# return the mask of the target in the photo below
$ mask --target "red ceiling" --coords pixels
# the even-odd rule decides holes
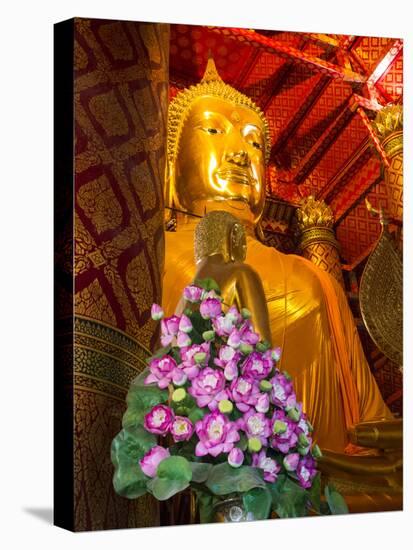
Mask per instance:
[[[174,96],[179,89],[198,82],[202,77],[210,50],[223,80],[249,96],[264,110],[269,121],[272,141],[272,152],[268,176],[268,194],[295,203],[310,193],[324,199],[332,206],[337,222],[337,235],[342,247],[342,255],[344,263],[353,264],[367,253],[379,234],[379,224],[370,218],[363,202],[367,193],[373,204],[386,205],[386,193],[380,178],[380,163],[369,145],[367,130],[359,114],[349,108],[355,95],[362,96],[383,106],[390,102],[401,102],[403,90],[403,53],[401,40],[391,38],[361,37],[273,31],[266,31],[185,25],[171,25],[170,58],[170,96]],[[374,112],[368,111],[369,118],[374,117]]]

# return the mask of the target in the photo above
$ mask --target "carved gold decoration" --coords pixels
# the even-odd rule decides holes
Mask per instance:
[[[372,127],[376,130],[377,134],[382,141],[386,138],[396,133],[402,132],[403,128],[403,106],[398,104],[396,105],[389,105],[380,110],[377,115],[375,121],[372,122]]]
[[[339,244],[335,237],[333,226],[335,220],[331,209],[324,201],[315,199],[312,195],[301,200],[299,207],[296,212],[297,224],[300,234],[300,241],[299,246],[303,256],[311,261],[321,269],[329,273],[344,287],[344,283],[339,254]]]
[[[388,216],[401,222],[403,213],[403,109],[402,105],[389,105],[381,110],[377,115],[375,120],[372,124],[381,142],[390,163],[389,167],[385,170],[384,174],[388,198]]]
[[[265,130],[265,156],[267,163],[270,155],[270,135],[268,122],[260,108],[248,97],[229,85],[224,83],[217,71],[213,60],[211,57],[208,61],[205,73],[201,82],[186,89],[178,94],[171,103],[169,108],[168,129],[168,160],[173,163],[177,155],[180,137],[184,123],[193,102],[197,98],[205,96],[213,96],[225,99],[237,105],[245,106],[253,110],[257,113],[261,120]]]
[[[316,200],[314,196],[311,195],[301,200],[299,207],[296,212],[298,227],[301,231],[314,227],[325,227],[332,228],[334,224],[334,216],[330,207],[322,200]]]
[[[359,293],[360,307],[363,319],[370,336],[378,347],[387,357],[400,366],[403,364],[403,269],[401,256],[391,235],[384,226],[380,237],[376,246],[370,255],[365,266],[360,283]]]

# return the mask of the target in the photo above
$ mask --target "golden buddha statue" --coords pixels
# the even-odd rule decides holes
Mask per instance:
[[[166,250],[163,286],[163,306],[166,314],[173,314],[183,288],[194,279],[197,267],[194,261],[194,232],[199,218],[215,210],[225,211],[237,217],[247,229],[246,264],[252,267],[261,279],[266,299],[272,344],[282,348],[281,368],[287,370],[294,380],[297,395],[315,428],[314,437],[320,447],[340,454],[353,453],[360,448],[351,443],[349,431],[362,422],[392,420],[392,415],[385,404],[364,355],[353,318],[342,288],[332,277],[304,258],[293,254],[287,255],[264,245],[257,236],[265,200],[265,165],[269,158],[270,148],[268,125],[262,112],[250,99],[222,81],[210,58],[203,81],[177,95],[170,106],[168,136],[168,163],[166,189],[166,204],[175,209],[177,217],[176,231],[166,233]],[[254,292],[249,292],[249,308],[253,309]]]

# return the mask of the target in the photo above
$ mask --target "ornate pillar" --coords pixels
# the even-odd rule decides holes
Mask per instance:
[[[310,260],[321,269],[331,274],[339,283],[344,289],[344,284],[339,253],[339,244],[335,237],[333,226],[334,224],[334,217],[330,207],[322,200],[316,200],[313,196],[309,196],[301,201],[300,205],[296,213],[300,238],[299,246],[302,256]]]
[[[384,171],[384,177],[387,189],[388,201],[388,208],[385,210],[389,218],[401,223],[403,210],[403,109],[402,105],[389,105],[378,112],[375,120],[372,124],[375,130],[387,157],[389,161],[389,165]]]
[[[60,262],[63,279],[72,296],[62,294],[61,301],[72,305],[68,317],[56,320],[65,339],[68,382],[67,394],[73,399],[73,501],[70,512],[73,518],[70,527],[76,531],[151,526],[159,523],[158,505],[152,497],[145,496],[137,501],[130,501],[115,494],[112,483],[113,467],[110,457],[111,440],[119,432],[126,405],[125,399],[130,383],[145,367],[145,360],[156,341],[156,325],[150,315],[151,303],[160,302],[164,255],[163,198],[168,97],[169,25],[76,18],[71,21],[74,65],[69,67],[73,79],[65,91],[74,94],[74,121],[69,121],[74,131],[74,180],[63,176],[58,180],[59,193],[66,193],[72,202],[73,209],[65,208],[60,217],[71,220],[71,230],[65,232],[67,243],[57,244],[57,252],[67,249],[66,262]],[[73,142],[65,148],[72,154]],[[65,369],[65,364],[58,364],[55,369]]]

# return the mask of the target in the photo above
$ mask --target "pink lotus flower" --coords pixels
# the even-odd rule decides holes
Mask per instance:
[[[139,462],[139,464],[144,474],[152,478],[156,476],[157,469],[159,465],[162,461],[170,456],[169,450],[164,448],[160,446],[155,446],[148,452],[145,455]]]
[[[241,356],[239,352],[236,351],[233,347],[226,345],[222,345],[219,350],[218,357],[214,359],[214,364],[221,367],[225,367],[228,362],[233,361],[237,362]]]
[[[291,472],[295,471],[297,467],[299,462],[300,456],[298,453],[293,453],[286,455],[283,460],[283,464],[286,470],[290,472]]]
[[[210,356],[210,342],[205,342],[199,345],[197,343],[187,347],[181,348],[180,355],[182,363],[177,366],[184,371],[188,377],[189,380],[191,380],[197,376],[200,370],[200,366],[204,366],[208,363]],[[206,354],[204,360],[198,363],[194,360],[196,355],[198,359],[202,353]]]
[[[223,316],[225,315],[220,315],[212,320],[212,324],[215,332],[221,337],[225,336],[229,336],[234,327],[234,322],[231,317]]]
[[[170,427],[170,432],[172,435],[175,442],[184,441],[189,440],[193,434],[194,428],[193,424],[188,418],[180,416],[176,416],[172,423]]]
[[[162,319],[161,324],[161,340],[162,346],[166,347],[173,342],[174,337],[178,334],[180,319],[178,316],[174,315],[167,318]]]
[[[236,306],[231,306],[226,313],[225,317],[231,321],[236,325],[237,325],[242,322],[242,317]]]
[[[316,466],[316,461],[311,456],[307,455],[300,460],[297,467],[296,472],[301,486],[306,489],[311,487],[313,480],[317,473]]]
[[[168,433],[172,422],[174,417],[173,411],[166,405],[161,404],[153,407],[149,413],[145,415],[144,420],[144,426],[146,430],[152,433],[164,436]]]
[[[233,328],[227,340],[227,344],[235,349],[239,348],[241,343],[241,340],[239,332],[236,328]]]
[[[272,418],[272,426],[276,425],[277,421],[284,427],[272,436],[270,441],[271,447],[278,450],[284,454],[287,454],[296,444],[298,440],[298,437],[295,430],[296,428],[296,424],[286,416],[285,412],[281,410],[276,410]]]
[[[270,407],[270,399],[268,393],[261,393],[259,396],[255,405],[255,409],[259,412],[264,413],[268,412]]]
[[[270,396],[272,403],[283,408],[286,404],[289,396],[293,395],[293,385],[291,381],[286,378],[283,374],[279,373],[270,380],[273,386]]]
[[[204,418],[196,423],[195,428],[199,441],[196,446],[195,451],[195,456],[204,456],[208,454],[215,457],[222,453],[229,453],[233,448],[235,442],[239,441],[240,437],[237,430],[235,423],[231,422],[226,416],[217,411],[204,415]]]
[[[244,454],[241,449],[237,448],[238,447],[233,447],[233,449],[229,452],[228,457],[228,463],[233,467],[237,468],[241,466],[244,460]]]
[[[212,289],[208,291],[206,290],[204,290],[202,294],[202,300],[209,299],[207,298],[215,299],[219,300],[221,303],[222,299],[221,296],[213,289]]]
[[[239,330],[240,340],[241,338],[241,343],[246,344],[254,345],[258,343],[260,338],[258,333],[255,333],[253,330],[252,324],[250,320],[246,320],[241,326]]]
[[[183,314],[182,315],[180,319],[179,326],[179,328],[178,326],[179,331],[185,333],[189,333],[192,331],[193,327],[190,319],[187,315]]]
[[[163,318],[164,314],[163,310],[162,309],[159,305],[154,303],[151,308],[151,316],[153,320],[157,321]]]
[[[165,389],[173,380],[181,380],[182,376],[174,359],[170,355],[166,355],[160,358],[155,358],[151,360],[149,367],[150,373],[145,380],[145,384],[156,383],[160,389]]]
[[[250,409],[237,422],[237,426],[243,430],[249,438],[258,438],[261,442],[263,446],[267,446],[267,439],[272,433],[269,419],[265,415],[264,413],[255,412],[254,409]]]
[[[260,468],[264,471],[264,480],[271,483],[275,482],[277,478],[277,473],[280,471],[281,467],[276,461],[266,456],[265,450],[259,451],[261,452],[253,454],[252,466]]]
[[[200,312],[201,316],[205,319],[211,319],[215,318],[221,314],[222,308],[220,300],[213,298],[207,298],[202,301],[200,307]]]
[[[196,303],[200,302],[203,293],[203,289],[198,287],[194,285],[188,285],[184,290],[184,298],[188,301],[192,303]]]
[[[257,383],[251,378],[241,376],[236,379],[234,379],[230,386],[230,391],[232,398],[236,405],[238,409],[242,412],[247,412],[251,407],[256,405],[260,392]]]
[[[198,407],[202,408],[206,406],[211,410],[216,410],[220,401],[228,398],[228,393],[225,387],[225,380],[223,372],[209,367],[205,367],[192,382],[192,386],[187,390],[196,400]]]
[[[179,331],[177,335],[177,346],[181,348],[190,346],[192,341],[191,340],[191,339],[187,333]]]
[[[272,361],[265,358],[261,353],[257,352],[252,352],[247,358],[244,362],[242,368],[242,374],[245,376],[260,380],[266,378],[270,373],[273,367]]]
[[[278,362],[280,360],[281,356],[281,349],[280,347],[276,347],[271,350],[271,357],[274,361]]]
[[[225,366],[224,371],[224,375],[226,380],[228,381],[232,381],[236,378],[237,378],[239,373],[238,372],[237,363],[234,361],[229,361]]]

